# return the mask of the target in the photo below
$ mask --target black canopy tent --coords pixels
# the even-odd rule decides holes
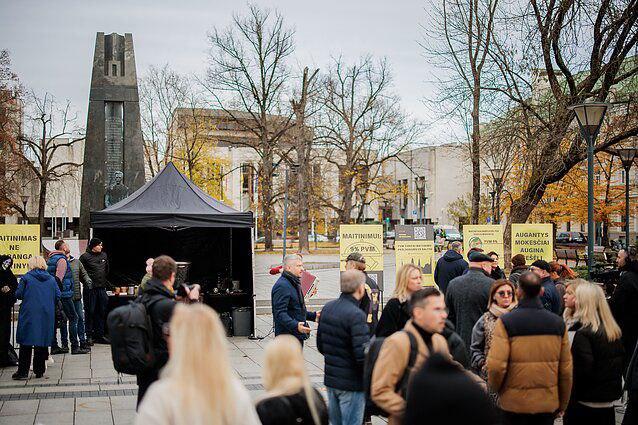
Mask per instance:
[[[160,173],[131,195],[119,202],[103,210],[91,213],[91,224],[93,236],[103,240],[105,250],[108,254],[110,267],[109,279],[114,286],[127,286],[138,284],[145,272],[145,259],[163,254],[169,255],[178,261],[191,262],[188,277],[188,283],[199,283],[202,287],[205,302],[222,314],[240,306],[254,308],[252,229],[253,223],[253,212],[239,212],[208,195],[178,171],[170,162]],[[232,280],[239,281],[240,290],[232,291]]]

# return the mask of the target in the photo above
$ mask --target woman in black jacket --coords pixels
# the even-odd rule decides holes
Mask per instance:
[[[573,383],[571,399],[563,420],[565,425],[577,424],[582,425],[615,425],[615,411],[612,403],[621,397],[624,354],[620,328],[613,318],[601,288],[591,283],[582,283],[576,288],[575,295],[576,299],[574,316],[575,322],[570,329],[575,331],[571,349],[573,360]]]
[[[402,329],[410,318],[410,313],[408,303],[412,294],[422,288],[422,272],[420,268],[412,264],[405,264],[397,271],[396,286],[392,297],[385,306],[375,332],[376,337],[387,337],[396,332]]]
[[[328,425],[328,411],[322,396],[316,390],[311,387],[305,368],[301,346],[297,339],[290,335],[279,335],[266,348],[263,375],[264,385],[267,391],[266,395],[259,399],[256,404],[256,410],[262,425]]]

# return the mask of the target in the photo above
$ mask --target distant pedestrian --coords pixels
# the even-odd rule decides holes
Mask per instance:
[[[363,384],[363,374],[365,355],[365,348],[369,340],[369,336],[365,313],[357,306],[365,293],[365,275],[359,270],[347,270],[341,274],[340,283],[341,294],[339,298],[326,304],[322,310],[322,314],[317,333],[317,350],[324,355],[324,383],[327,389],[330,421],[332,425],[361,425],[364,417],[365,401],[365,396]]]
[[[68,336],[70,340],[71,348],[72,355],[86,354],[90,351],[80,347],[80,339],[78,336],[78,324],[79,316],[76,311],[73,299],[74,295],[74,281],[73,274],[70,263],[67,257],[69,249],[65,241],[59,239],[55,244],[55,250],[50,253],[47,265],[47,271],[61,283],[61,296],[60,303],[63,311],[68,323]],[[62,345],[57,352],[68,352],[68,348],[64,339],[66,332],[61,332],[63,337]],[[54,335],[53,344],[56,340]],[[52,354],[57,354],[55,353],[52,348]]]
[[[13,261],[9,255],[0,255],[0,367],[16,366],[14,349],[11,344],[12,319],[12,310],[16,300],[15,294],[18,284],[17,280],[12,270]]]
[[[523,254],[516,254],[511,259],[512,269],[509,278],[510,282],[511,282],[516,286],[519,278],[522,273],[528,270],[525,257]]]
[[[308,338],[311,331],[307,321],[314,321],[318,320],[319,313],[307,311],[300,281],[301,275],[304,270],[303,262],[300,256],[296,254],[291,254],[284,258],[282,274],[273,286],[271,294],[274,329],[275,335],[289,334],[295,336],[303,346],[303,341]]]
[[[434,352],[421,368],[413,374],[408,392],[405,417],[403,423],[405,425],[440,424],[451,425],[494,425],[499,423],[495,410],[484,389],[444,356]]]
[[[539,277],[531,272],[525,272],[520,276],[518,288],[519,304],[512,312],[503,315],[497,320],[492,339],[492,345],[487,357],[488,387],[499,395],[499,407],[504,411],[504,425],[525,424],[553,425],[555,417],[560,415],[567,409],[572,383],[572,361],[567,330],[562,319],[544,308],[540,299],[542,287]]]
[[[371,336],[375,334],[376,327],[378,323],[380,300],[381,294],[377,283],[365,272],[366,268],[366,262],[365,257],[360,253],[354,252],[349,254],[346,260],[346,270],[358,270],[364,273],[365,277],[365,293],[359,304],[359,306],[366,315],[366,322]]]
[[[490,277],[495,280],[504,279],[506,279],[506,275],[500,267],[498,263],[499,259],[499,255],[496,252],[492,251],[487,254],[493,260],[492,265],[492,270],[490,274]]]
[[[478,373],[481,378],[487,381],[487,370],[486,365],[487,355],[491,347],[494,329],[497,321],[500,317],[514,309],[517,306],[515,285],[505,279],[501,279],[494,282],[490,288],[489,297],[489,308],[487,312],[482,315],[473,328],[471,348],[470,347],[472,369]]]
[[[73,292],[73,303],[78,319],[78,323],[77,327],[78,331],[78,336],[80,343],[80,348],[90,351],[90,347],[87,340],[85,324],[85,317],[83,303],[83,292],[89,291],[92,286],[92,282],[86,270],[81,262],[67,251],[67,255],[73,276],[74,287]]]
[[[461,242],[456,241],[451,243],[449,250],[437,261],[434,273],[434,279],[440,291],[444,294],[446,293],[449,282],[456,277],[461,276],[468,267],[468,263],[464,259],[462,255],[463,251],[462,244]]]
[[[594,284],[587,282],[578,286],[575,292],[575,308],[574,317],[576,321],[571,327],[575,332],[571,350],[573,361],[573,387],[570,401],[563,420],[564,425],[612,425],[616,424],[614,404],[622,395],[622,381],[624,358],[624,349],[621,340],[621,330],[613,318],[602,289]]]
[[[311,386],[306,370],[301,347],[296,338],[290,335],[280,335],[266,345],[263,370],[262,372],[264,385],[266,392],[256,403],[256,410],[262,425],[328,425],[329,419],[328,410],[321,394]]]
[[[387,337],[402,329],[410,318],[410,312],[408,303],[412,294],[422,289],[422,272],[420,268],[412,264],[404,264],[397,272],[395,289],[391,299],[386,304],[382,312],[375,334],[379,337]]]
[[[225,331],[217,314],[209,307],[202,304],[177,305],[169,325],[164,332],[170,336],[170,347],[171,355],[161,379],[150,387],[139,408],[135,421],[135,425],[201,425],[208,424],[231,425],[237,424],[254,425],[260,424],[248,391],[244,388],[233,369],[229,358]]]
[[[620,272],[620,277],[619,282],[609,302],[613,314],[615,319],[622,331],[623,336],[622,338],[626,353],[633,353],[638,341],[638,261],[635,248],[629,248],[629,250],[624,249],[618,252],[617,262]]]
[[[85,253],[80,256],[80,260],[91,278],[92,286],[85,301],[85,326],[89,343],[108,344],[109,342],[104,336],[104,330],[108,301],[106,290],[110,285],[107,279],[109,272],[109,267],[107,254],[103,250],[103,242],[97,238],[92,238],[89,242]]]
[[[371,397],[375,404],[389,414],[389,425],[401,424],[405,413],[407,384],[413,372],[419,370],[426,360],[434,353],[441,353],[446,358],[451,360],[447,342],[444,337],[440,335],[444,328],[447,315],[444,299],[440,291],[433,287],[429,287],[413,293],[410,302],[411,319],[407,322],[402,332],[395,332],[384,341],[382,345],[372,373],[371,390]],[[418,350],[413,368],[408,370],[409,360],[412,346],[411,339],[415,339]],[[407,379],[403,380],[404,373]]]
[[[572,270],[566,265],[553,260],[550,264],[550,276],[555,283],[556,289],[562,302],[565,292],[567,282],[577,278],[579,276]],[[563,311],[564,309],[564,305],[562,305]]]
[[[16,339],[20,346],[18,371],[11,376],[15,380],[27,380],[33,352],[33,368],[36,378],[42,377],[46,369],[46,361],[48,357],[48,349],[54,336],[55,310],[55,304],[60,298],[60,290],[54,278],[46,270],[47,266],[43,256],[34,256],[29,259],[28,266],[29,270],[20,280],[15,296],[22,301],[19,312]]]
[[[536,260],[530,265],[530,271],[534,272],[539,277],[542,287],[541,301],[545,309],[546,309],[558,315],[562,315],[562,299],[561,299],[555,283],[550,276],[551,268],[548,262],[541,260]]]
[[[458,332],[465,344],[469,355],[469,348],[471,344],[472,330],[475,324],[488,309],[490,288],[494,281],[490,276],[493,262],[492,258],[480,252],[475,251],[470,254],[469,272],[454,279],[450,283],[445,298],[449,313],[449,320],[453,322]]]
[[[154,258],[148,258],[145,263],[146,265],[145,270],[145,274],[142,278],[140,282],[140,284],[138,288],[138,295],[139,295],[143,294],[146,288],[146,286],[148,282],[152,277],[152,267],[154,260]]]

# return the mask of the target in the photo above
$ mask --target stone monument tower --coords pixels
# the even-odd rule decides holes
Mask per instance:
[[[141,127],[138,90],[132,34],[127,33],[123,36],[115,33],[107,35],[99,32],[96,38],[88,111],[82,185],[80,227],[80,238],[87,238],[89,234],[90,221],[90,212],[100,210],[121,200],[143,185],[145,181],[143,143]]]

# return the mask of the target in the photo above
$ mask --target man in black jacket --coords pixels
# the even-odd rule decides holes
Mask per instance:
[[[324,370],[324,383],[327,387],[329,406],[330,424],[362,424],[365,406],[365,395],[363,385],[363,369],[365,357],[365,347],[369,339],[365,313],[358,306],[365,293],[365,275],[359,270],[347,270],[340,277],[341,294],[339,298],[326,304],[322,311],[317,334],[317,348],[324,356],[325,365]]]
[[[628,364],[630,356],[634,351],[638,340],[638,263],[635,248],[630,248],[629,251],[624,249],[619,251],[617,258],[618,267],[621,272],[619,282],[609,302],[612,313],[622,332],[622,338],[626,355],[625,368]]]
[[[437,262],[434,274],[434,279],[440,290],[443,294],[445,294],[450,281],[456,277],[461,276],[468,267],[468,263],[464,259],[462,255],[462,243],[457,241],[451,244],[450,248]]]
[[[92,282],[92,287],[86,296],[85,305],[85,331],[87,335],[87,342],[89,346],[93,343],[108,344],[108,340],[104,339],[104,328],[108,301],[108,297],[106,293],[106,288],[110,286],[107,279],[109,268],[107,255],[103,250],[103,244],[101,240],[97,238],[92,238],[89,242],[86,252],[80,256],[80,260],[87,272]]]
[[[143,374],[137,375],[138,393],[137,405],[139,405],[150,385],[158,379],[159,373],[168,360],[169,355],[166,339],[168,328],[168,324],[172,315],[176,302],[173,286],[177,269],[176,263],[170,256],[162,255],[154,259],[152,270],[152,277],[147,283],[146,289],[140,300],[145,306],[150,319],[153,333],[153,349],[155,357],[155,363],[152,370]],[[199,286],[195,285],[192,289],[186,288],[189,300],[197,300],[199,296]]]

